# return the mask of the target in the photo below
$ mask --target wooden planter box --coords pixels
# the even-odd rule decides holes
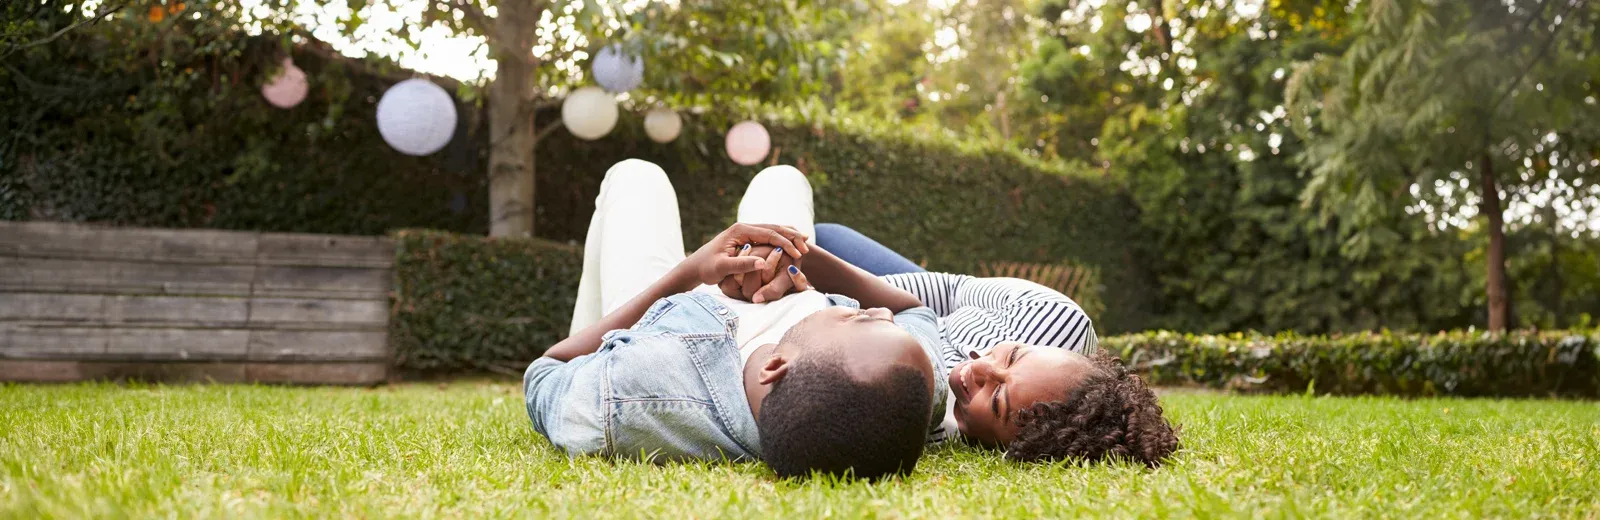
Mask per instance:
[[[386,381],[392,356],[386,340],[394,248],[388,239],[379,237],[125,228],[42,222],[0,222],[0,381],[71,381],[91,379],[124,379],[315,384],[372,384]]]

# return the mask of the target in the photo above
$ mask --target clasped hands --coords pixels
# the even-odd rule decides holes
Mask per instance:
[[[725,230],[688,257],[683,265],[691,270],[696,281],[701,284],[716,284],[726,297],[759,303],[777,300],[791,291],[803,291],[812,288],[801,270],[803,255],[811,251],[810,238],[792,227],[779,225],[737,223]]]

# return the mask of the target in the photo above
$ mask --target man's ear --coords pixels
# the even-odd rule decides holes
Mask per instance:
[[[762,385],[771,385],[783,379],[787,374],[790,365],[789,361],[784,354],[774,349],[762,367],[758,375],[758,383]]]

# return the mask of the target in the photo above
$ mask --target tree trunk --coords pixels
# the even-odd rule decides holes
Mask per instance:
[[[489,167],[490,181],[490,235],[498,237],[532,237],[534,232],[534,172],[533,154],[537,139],[532,107],[537,67],[531,52],[533,34],[539,12],[528,2],[501,2],[495,22],[494,34],[505,40],[492,48],[497,62],[496,76],[489,89],[490,147]]]
[[[1498,184],[1494,174],[1491,155],[1485,151],[1481,156],[1482,163],[1481,198],[1480,210],[1488,219],[1489,244],[1487,254],[1488,329],[1494,332],[1505,332],[1509,322],[1508,280],[1505,259],[1505,242],[1503,216],[1498,190]]]

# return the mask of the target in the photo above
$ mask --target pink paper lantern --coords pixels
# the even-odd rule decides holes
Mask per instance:
[[[744,121],[733,126],[728,132],[726,139],[726,150],[730,158],[738,164],[747,166],[759,163],[768,155],[771,145],[770,135],[762,125],[755,121]]]
[[[262,94],[272,106],[284,109],[292,108],[304,100],[308,92],[308,82],[305,73],[293,64],[291,58],[284,58],[283,63],[283,69],[270,81],[262,86]]]

